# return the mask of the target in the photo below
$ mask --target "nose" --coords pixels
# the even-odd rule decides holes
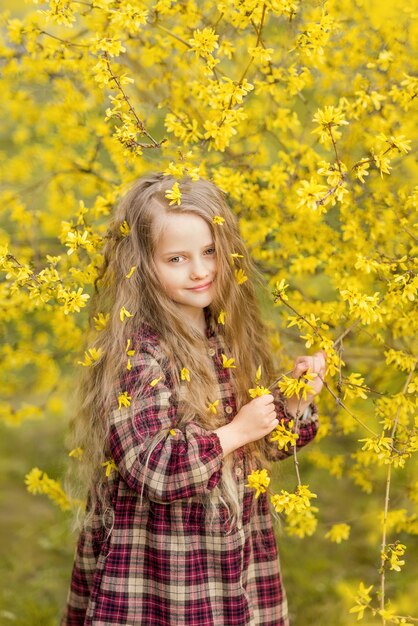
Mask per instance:
[[[205,278],[209,275],[209,271],[202,259],[198,259],[193,262],[191,269],[190,276],[192,280],[201,280]]]

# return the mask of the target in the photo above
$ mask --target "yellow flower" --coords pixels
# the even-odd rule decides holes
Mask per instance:
[[[84,450],[80,447],[78,447],[76,448],[71,450],[68,454],[69,457],[80,459],[83,455],[84,454]]]
[[[225,221],[226,220],[222,217],[217,215],[213,217],[212,222],[217,225],[223,225]]]
[[[128,359],[126,368],[129,372],[132,368],[131,361],[129,357],[134,356],[135,352],[136,351],[130,348],[131,340],[132,339],[128,339],[127,342],[126,349],[126,353],[128,357]]]
[[[183,367],[180,373],[181,380],[190,382],[190,374],[189,370],[185,367]]]
[[[155,387],[158,383],[159,382],[162,380],[162,376],[159,377],[154,379],[150,382],[150,386],[153,387]]]
[[[351,613],[357,613],[357,620],[363,620],[364,612],[369,606],[372,600],[370,593],[373,589],[373,585],[367,588],[365,586],[361,581],[359,587],[355,600],[357,604],[348,611]]]
[[[255,489],[256,492],[255,497],[257,499],[261,493],[265,493],[268,486],[270,482],[270,478],[266,469],[260,470],[255,470],[247,477],[249,482],[245,485],[250,488]]]
[[[166,190],[165,197],[171,200],[169,204],[170,206],[174,204],[180,205],[181,201],[181,193],[178,182],[175,182],[170,190]]]
[[[106,468],[105,473],[106,477],[109,477],[112,471],[118,471],[118,468],[114,460],[112,459],[111,459],[101,463],[102,467]]]
[[[26,475],[25,480],[29,493],[34,495],[38,494],[42,494],[46,495],[61,508],[61,510],[66,511],[70,509],[72,501],[68,497],[64,491],[59,481],[50,478],[46,473],[35,467]]]
[[[258,385],[254,388],[252,388],[248,390],[249,394],[251,398],[255,398],[264,395],[270,394],[271,392],[268,388]]]
[[[119,56],[121,53],[126,51],[126,49],[118,39],[114,38],[108,38],[110,37],[100,39],[98,35],[95,45],[95,50],[99,52],[104,52],[108,54],[112,57]]]
[[[92,247],[92,243],[90,239],[88,239],[89,235],[88,231],[85,230],[82,234],[77,231],[68,231],[66,240],[65,244],[69,249],[66,254],[71,255],[79,248],[84,248],[88,250]]]
[[[332,130],[333,128],[350,123],[345,119],[341,110],[333,106],[326,106],[323,110],[319,109],[313,118],[314,122],[318,123],[318,127],[311,132],[318,133],[320,142],[323,143],[327,141],[330,137],[331,132],[333,132],[334,139],[340,137],[341,133]]]
[[[77,363],[83,366],[87,367],[92,365],[96,362],[97,362],[101,355],[102,355],[102,351],[101,349],[97,349],[93,347],[84,352],[84,357],[85,355],[84,361],[78,361]]]
[[[131,349],[130,347],[131,343],[131,339],[127,339],[126,350],[125,348],[127,356],[132,356],[135,354],[135,350]]]
[[[209,403],[207,410],[213,413],[213,414],[217,414],[217,407],[219,404],[219,400],[215,400],[213,403]]]
[[[131,403],[132,397],[128,395],[127,391],[123,392],[118,395],[118,400],[119,410],[123,407],[129,407]]]
[[[281,380],[278,382],[278,386],[284,395],[289,398],[295,395],[299,398],[307,399],[307,394],[313,394],[313,389],[308,383],[312,381],[318,374],[308,372],[304,373],[302,378],[298,379],[286,376],[283,376]]]
[[[282,419],[280,423],[276,427],[273,431],[270,436],[270,442],[276,442],[279,450],[283,449],[287,451],[289,446],[294,447],[296,443],[299,436],[298,433],[292,432],[294,421],[292,420],[288,422],[286,427],[284,420]]]
[[[189,43],[191,47],[191,50],[195,52],[197,56],[207,57],[211,54],[214,49],[218,47],[218,43],[219,36],[215,34],[215,32],[213,28],[208,27],[201,30],[197,28],[193,33],[193,37],[189,39]]]
[[[240,258],[244,258],[244,256],[238,253],[230,253],[230,262],[231,266],[233,266],[235,262],[235,260]]]
[[[295,191],[300,198],[298,204],[299,208],[307,208],[313,210],[318,210],[320,203],[328,190],[326,186],[318,183],[315,177],[312,176],[309,181],[307,180],[301,180],[301,186]]]
[[[275,288],[273,292],[273,297],[277,300],[287,301],[288,299],[288,295],[287,297],[286,291],[289,286],[286,282],[284,278],[280,282],[276,282]]]
[[[125,219],[120,225],[119,228],[119,230],[122,236],[125,237],[130,234],[130,229],[129,225]]]
[[[350,525],[343,523],[333,525],[329,531],[325,534],[325,538],[333,542],[337,543],[341,543],[342,540],[346,540],[349,538],[350,530]]]
[[[42,493],[43,483],[42,484],[43,472],[39,468],[35,467],[26,475],[25,480],[26,486],[29,493],[34,494]]]
[[[129,318],[133,317],[133,314],[128,311],[125,307],[122,307],[120,310],[120,319],[122,322],[126,319],[124,318]]]
[[[236,269],[234,273],[235,275],[236,282],[240,285],[244,283],[244,282],[248,280],[248,277],[242,269],[240,268],[241,269]]]
[[[225,354],[222,353],[222,364],[223,368],[227,369],[228,368],[236,368],[236,365],[234,365],[235,359],[231,357],[232,358],[228,358]]]
[[[93,317],[93,318],[95,329],[99,331],[104,329],[108,323],[110,318],[109,314],[98,313],[97,317]]]
[[[387,137],[384,133],[378,134],[378,139],[384,142],[389,144],[390,148],[395,149],[399,152],[407,154],[411,149],[411,140],[406,139],[404,135],[400,135]]]
[[[135,270],[136,270],[137,266],[132,266],[128,273],[127,275],[126,273],[126,278],[131,278]]]
[[[218,316],[217,320],[218,324],[220,324],[224,325],[225,323],[225,318],[226,314],[224,310],[221,310]]]

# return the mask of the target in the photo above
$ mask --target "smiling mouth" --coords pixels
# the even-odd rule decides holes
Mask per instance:
[[[209,282],[203,285],[198,286],[191,288],[189,288],[189,290],[194,291],[202,291],[208,288],[212,285],[212,282]]]

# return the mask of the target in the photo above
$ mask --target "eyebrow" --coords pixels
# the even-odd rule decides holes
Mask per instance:
[[[163,252],[164,257],[165,256],[178,255],[182,254],[186,254],[189,252],[186,250],[177,250],[173,251]],[[212,247],[215,245],[214,242],[212,242],[206,245],[201,248],[203,250],[207,248]]]

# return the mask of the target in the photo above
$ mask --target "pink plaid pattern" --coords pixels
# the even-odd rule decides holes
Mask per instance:
[[[132,396],[131,406],[114,410],[110,416],[109,452],[120,470],[111,474],[108,484],[111,507],[103,513],[97,510],[90,526],[83,529],[79,536],[67,605],[61,626],[134,626],[151,624],[155,626],[288,626],[286,595],[283,588],[275,540],[266,493],[255,499],[252,491],[245,486],[247,474],[251,472],[244,448],[235,452],[235,472],[241,504],[241,517],[236,524],[228,524],[226,510],[220,499],[217,505],[218,516],[213,519],[206,498],[219,482],[222,470],[222,450],[217,435],[192,422],[184,429],[176,429],[176,404],[169,375],[164,366],[164,357],[156,335],[147,328],[142,330],[136,349],[132,370],[124,374],[120,389]],[[237,413],[229,369],[222,368],[222,340],[214,331],[208,329],[207,340],[219,382],[220,400],[230,417]],[[317,414],[315,408],[313,416],[301,424],[297,446],[302,447],[314,438],[317,430]],[[162,377],[146,396],[135,396],[136,383],[145,376],[150,380]],[[282,397],[276,392],[276,406],[279,417],[289,421],[283,410]],[[269,444],[272,461],[283,458],[287,455],[278,451],[275,444]],[[150,442],[158,434],[159,442],[150,449]]]

